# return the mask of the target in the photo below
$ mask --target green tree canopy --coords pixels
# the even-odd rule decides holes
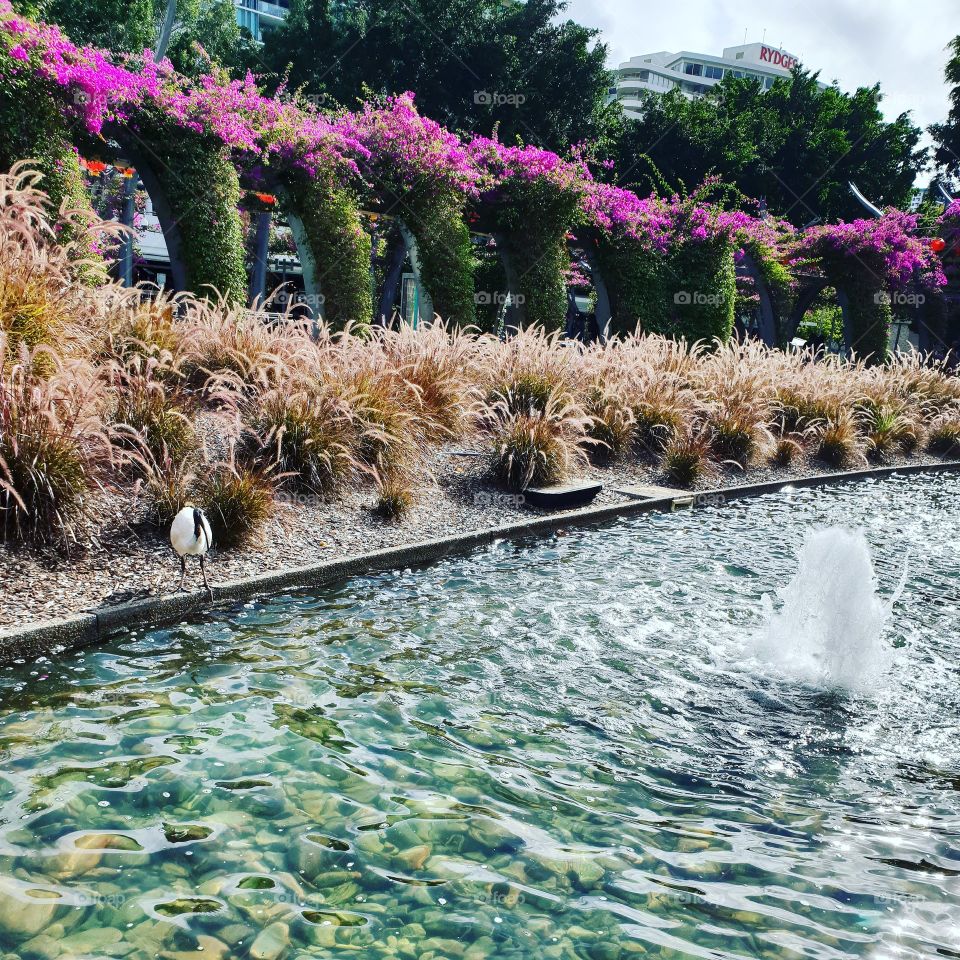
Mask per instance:
[[[960,177],[960,36],[956,36],[949,45],[951,55],[945,69],[945,80],[952,88],[950,94],[951,107],[946,122],[930,126],[930,132],[936,144],[935,155],[936,164],[951,177],[956,178]]]
[[[709,95],[690,101],[678,91],[645,95],[641,120],[624,120],[617,147],[617,171],[620,182],[646,192],[650,187],[650,159],[671,186],[693,186],[713,172],[754,198],[765,197],[771,210],[800,225],[819,217],[824,221],[862,216],[863,210],[849,194],[848,181],[853,181],[877,205],[905,205],[926,153],[918,148],[921,132],[906,113],[887,123],[880,110],[881,92],[878,85],[846,94],[835,86],[820,87],[817,74],[795,68],[791,76],[778,81],[765,93],[755,79],[725,78]]]
[[[606,47],[595,40],[599,32],[559,18],[566,4],[561,0],[293,0],[287,22],[267,36],[264,57],[279,76],[289,72],[291,86],[304,88],[305,93],[351,107],[367,93],[384,95],[415,91],[420,111],[453,129],[489,135],[497,124],[502,139],[512,141],[517,135],[526,142],[555,149],[600,135],[611,111],[603,104],[610,79],[605,67]]]

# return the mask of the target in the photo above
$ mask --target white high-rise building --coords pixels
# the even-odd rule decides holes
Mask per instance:
[[[289,0],[274,0],[270,2],[266,0],[234,0],[236,8],[236,14],[239,25],[249,31],[254,38],[259,41],[263,39],[263,33],[283,22],[289,11]]]
[[[721,56],[697,53],[685,50],[675,53],[664,51],[636,56],[623,63],[614,71],[615,81],[609,92],[611,100],[619,100],[627,116],[638,116],[641,102],[640,97],[643,90],[662,94],[676,88],[690,98],[703,95],[727,75],[756,78],[765,90],[771,88],[776,79],[787,77],[792,67],[798,63],[798,58],[782,49],[771,47],[763,43],[751,43],[724,49]]]

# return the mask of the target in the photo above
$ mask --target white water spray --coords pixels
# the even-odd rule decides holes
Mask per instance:
[[[867,542],[863,534],[839,528],[829,528],[809,533],[800,552],[797,572],[789,584],[778,592],[783,606],[775,612],[770,596],[764,596],[767,623],[753,641],[753,652],[757,657],[774,665],[786,675],[820,686],[860,689],[871,686],[888,667],[891,647],[883,640],[884,628],[906,580],[906,568],[893,598],[886,603],[877,596],[876,579]]]

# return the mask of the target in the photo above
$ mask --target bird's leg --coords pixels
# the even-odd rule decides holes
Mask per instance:
[[[181,555],[180,559],[181,567],[181,578],[180,583],[178,588],[178,592],[184,591],[184,586],[186,574],[186,566],[185,557]]]
[[[205,569],[205,557],[201,554],[199,559],[204,586],[208,594],[208,598],[212,601],[213,597],[212,591],[207,580]]]

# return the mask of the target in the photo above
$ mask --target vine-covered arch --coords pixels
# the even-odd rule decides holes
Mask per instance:
[[[55,202],[70,196],[82,202],[83,182],[73,145],[92,146],[114,138],[126,152],[137,156],[172,248],[174,281],[201,294],[210,286],[237,303],[247,296],[240,204],[241,182],[256,189],[275,183],[292,226],[315,310],[337,325],[368,322],[372,319],[371,239],[359,210],[367,205],[401,219],[416,244],[415,269],[436,313],[455,325],[473,324],[476,314],[472,225],[498,237],[519,322],[562,330],[567,312],[568,234],[587,230],[596,240],[591,257],[600,314],[605,290],[613,334],[642,329],[690,340],[726,340],[733,329],[736,278],[735,255],[743,248],[757,263],[740,268],[758,276],[764,340],[777,341],[774,320],[789,313],[789,271],[799,262],[847,294],[851,345],[862,355],[884,356],[891,309],[879,294],[917,284],[930,291],[947,282],[911,216],[888,209],[879,219],[800,230],[709,200],[719,184],[709,181],[686,197],[641,196],[596,178],[587,154],[575,150],[570,160],[537,148],[480,137],[465,140],[418,113],[410,93],[367,104],[359,111],[327,115],[283,93],[268,98],[252,76],[236,81],[215,73],[198,82],[176,73],[169,63],[75,47],[57,27],[31,22],[0,0],[0,117],[7,135],[0,160],[39,159]]]

